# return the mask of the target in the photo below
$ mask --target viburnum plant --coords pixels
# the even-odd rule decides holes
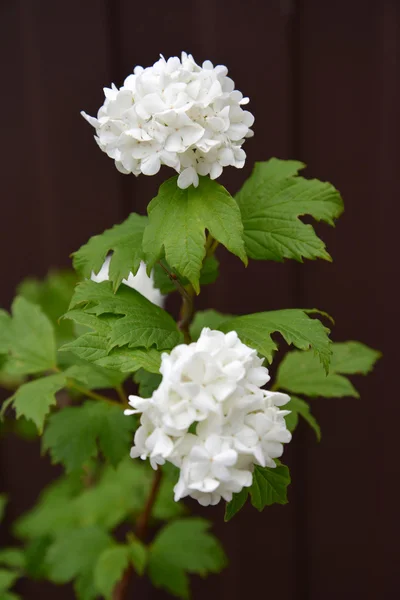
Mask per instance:
[[[279,461],[301,416],[320,438],[320,429],[310,409],[309,398],[359,396],[347,375],[368,373],[380,354],[358,342],[330,342],[327,315],[316,309],[286,309],[236,316],[210,310],[195,312],[195,299],[203,286],[214,282],[218,275],[217,249],[220,244],[246,265],[249,260],[332,259],[311,225],[298,219],[304,214],[332,225],[343,209],[341,196],[331,184],[298,176],[303,163],[274,159],[258,163],[235,198],[215,181],[227,166],[242,168],[246,158],[242,145],[252,135],[253,115],[243,108],[248,102],[227,75],[227,68],[206,62],[200,67],[184,52],[180,58],[160,59],[150,68],[137,67],[120,88],[105,89],[105,101],[96,118],[83,114],[96,131],[95,140],[123,174],[154,175],[163,164],[179,173],[164,183],[147,207],[147,216],[133,213],[123,222],[94,237],[73,254],[74,272],[52,273],[44,281],[28,280],[20,285],[10,313],[0,312],[1,385],[13,393],[3,404],[4,430],[12,429],[24,436],[42,435],[42,450],[66,471],[43,491],[35,507],[16,521],[13,533],[22,543],[0,551],[0,597],[5,600],[19,597],[10,590],[20,577],[44,578],[58,585],[73,582],[77,599],[86,600],[102,597],[115,600],[128,599],[138,577],[148,576],[153,585],[181,598],[189,598],[189,574],[217,573],[227,564],[223,549],[210,531],[211,523],[188,513],[195,503],[182,503],[187,496],[205,506],[226,502],[225,518],[227,522],[249,501],[258,511],[274,503],[286,504],[290,470]],[[275,333],[292,347],[278,366],[275,382],[271,385],[268,369],[278,345]],[[178,322],[163,308],[170,292],[182,297]],[[134,381],[137,395],[127,395]]]

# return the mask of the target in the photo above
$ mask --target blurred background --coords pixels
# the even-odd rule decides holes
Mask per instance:
[[[152,65],[161,51],[167,58],[185,49],[199,62],[208,59],[227,66],[238,88],[252,99],[248,109],[256,115],[255,137],[245,143],[248,160],[244,170],[225,169],[221,182],[235,193],[256,161],[274,157],[299,159],[308,164],[306,175],[330,181],[343,193],[346,210],[334,230],[324,225],[317,227],[335,262],[251,263],[246,270],[236,258],[220,250],[221,278],[202,292],[197,305],[237,314],[288,307],[317,307],[330,313],[336,320],[332,338],[336,341],[356,339],[385,352],[373,375],[355,381],[361,400],[316,400],[312,408],[323,429],[320,444],[302,422],[284,456],[291,469],[290,505],[269,507],[260,515],[249,505],[228,524],[223,524],[223,506],[208,509],[230,558],[230,566],[220,576],[194,582],[194,598],[238,598],[262,596],[284,600],[390,599],[398,596],[398,581],[398,443],[400,405],[383,374],[394,370],[396,305],[388,285],[396,280],[392,261],[397,248],[400,78],[400,3],[396,0],[230,0],[162,1],[98,0],[59,2],[48,0],[1,0],[0,15],[2,144],[0,236],[2,271],[0,298],[2,307],[8,308],[18,282],[28,275],[44,276],[50,268],[70,267],[69,255],[91,236],[124,219],[133,210],[142,213],[169,170],[154,178],[122,176],[95,144],[91,127],[78,114],[83,109],[93,116],[103,101],[103,86],[120,85],[135,65]],[[35,442],[24,442],[12,436],[0,441],[1,487],[12,496],[8,517],[10,521],[34,503],[41,488],[56,473]],[[25,599],[74,598],[70,590],[26,582],[19,589]],[[144,584],[140,599],[166,598]]]

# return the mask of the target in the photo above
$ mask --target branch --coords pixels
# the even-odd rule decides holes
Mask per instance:
[[[137,521],[136,530],[136,535],[139,540],[144,541],[146,537],[149,522],[154,504],[155,503],[160,486],[162,477],[162,472],[160,468],[155,473],[151,489],[143,512]],[[125,571],[120,581],[116,585],[113,591],[112,600],[125,600],[128,587],[131,580],[134,575],[134,571],[131,564]]]

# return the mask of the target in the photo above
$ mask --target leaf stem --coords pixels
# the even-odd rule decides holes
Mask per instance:
[[[125,393],[124,389],[122,385],[117,385],[115,388],[116,391],[120,400],[124,407],[128,407],[129,405],[128,399]]]
[[[149,495],[143,512],[138,519],[135,534],[139,540],[144,541],[146,537],[149,522],[151,515],[160,487],[162,476],[162,472],[160,468],[155,473]],[[120,581],[116,585],[112,594],[112,600],[125,600],[128,586],[135,573],[131,565],[125,571]]]
[[[189,330],[190,325],[194,315],[194,305],[193,298],[195,293],[192,285],[183,286],[176,275],[168,270],[166,266],[159,260],[159,264],[168,275],[170,279],[174,284],[182,298],[182,303],[180,313],[180,318],[178,325],[184,336],[184,340],[188,345],[192,341]]]
[[[74,389],[83,395],[95,400],[104,401],[110,404],[115,405],[121,407],[120,403],[113,400],[101,394],[99,394],[80,385],[69,379],[67,379],[66,387],[70,389]]]

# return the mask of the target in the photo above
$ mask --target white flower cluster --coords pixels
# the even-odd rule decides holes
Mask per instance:
[[[122,283],[136,290],[154,304],[163,307],[164,305],[165,298],[161,293],[154,285],[154,280],[152,274],[148,277],[146,270],[146,264],[142,261],[136,275],[129,273],[128,279],[123,279]],[[91,276],[91,280],[97,283],[109,280],[109,270],[111,258],[112,255],[108,255],[99,272],[96,274],[92,271]]]
[[[201,67],[195,63],[193,57],[183,52],[180,58],[174,56],[165,61],[163,55],[151,68],[135,67],[134,72],[125,79],[123,86],[119,89],[114,85],[104,89],[106,99],[96,118],[80,113],[96,130],[95,138],[101,149],[114,159],[117,169],[123,173],[155,175],[162,164],[173,168],[179,173],[178,186],[183,189],[199,183],[198,175],[209,175],[212,180],[220,176],[224,166],[244,167],[246,155],[242,148],[245,138],[252,136],[253,115],[241,107],[250,101],[236,90],[233,80],[227,77],[228,69],[224,66],[215,66],[209,61],[205,61]]]
[[[223,498],[227,501],[232,500],[232,495],[251,485],[254,464],[275,468],[274,458],[282,456],[283,444],[292,440],[284,418],[290,412],[279,408],[290,400],[288,395],[261,389],[270,379],[267,368],[262,366],[263,360],[258,357],[256,351],[241,342],[236,332],[224,333],[204,328],[197,342],[175,347],[170,354],[163,353],[160,371],[163,377],[159,387],[148,400],[131,395],[129,401],[134,410],[125,410],[126,414],[142,413],[139,427],[136,432],[130,457],[149,458],[154,469],[168,461],[180,468],[180,478],[174,489],[176,501],[186,496],[194,497],[203,505],[216,504]]]

